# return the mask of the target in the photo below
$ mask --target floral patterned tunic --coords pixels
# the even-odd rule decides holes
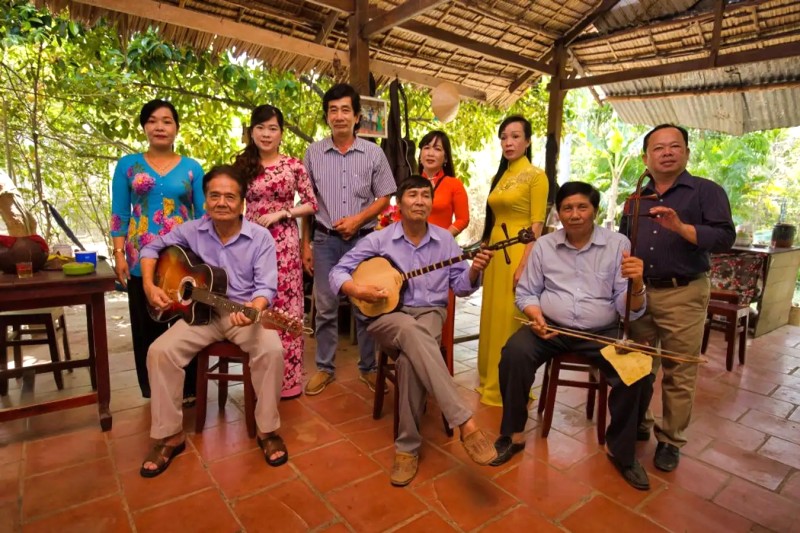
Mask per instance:
[[[274,165],[268,166],[250,183],[246,197],[247,205],[245,216],[249,220],[258,224],[257,219],[262,215],[292,208],[295,204],[295,194],[299,195],[300,203],[310,203],[316,212],[318,205],[306,169],[298,159],[282,155],[280,160]],[[303,316],[303,299],[302,268],[298,225],[295,218],[274,223],[269,229],[276,243],[276,251],[278,267],[278,281],[277,294],[273,306],[298,317]],[[280,335],[284,350],[285,366],[282,393],[282,397],[293,397],[299,395],[302,390],[304,340],[302,336],[294,337],[282,331]]]
[[[123,156],[116,166],[112,182],[111,237],[126,236],[125,251],[131,275],[140,276],[139,251],[157,236],[167,234],[176,226],[187,220],[198,218],[204,214],[204,195],[202,187],[203,170],[196,160],[181,156],[181,161],[164,176],[160,176],[146,161],[142,153]]]

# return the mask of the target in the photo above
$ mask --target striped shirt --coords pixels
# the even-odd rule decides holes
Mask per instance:
[[[357,137],[351,147],[343,154],[334,146],[331,136],[310,145],[306,151],[304,163],[310,177],[319,206],[319,210],[316,214],[316,221],[331,230],[334,222],[345,217],[354,215],[364,210],[377,199],[393,194],[396,190],[396,184],[387,160],[382,150],[376,144]],[[368,228],[374,227],[377,222],[377,216],[375,220],[367,222],[363,227]]]

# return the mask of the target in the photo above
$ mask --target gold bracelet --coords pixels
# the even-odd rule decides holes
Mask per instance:
[[[113,254],[115,255],[119,253],[120,253],[124,254],[125,252],[123,248],[116,248],[113,250]]]

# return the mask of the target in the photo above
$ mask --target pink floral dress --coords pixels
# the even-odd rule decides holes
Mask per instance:
[[[265,167],[262,173],[250,183],[246,197],[247,205],[245,216],[251,222],[258,223],[257,219],[263,215],[292,208],[295,204],[295,196],[299,194],[299,200],[301,204],[310,203],[316,212],[318,207],[311,183],[305,168],[298,159],[282,155],[280,160],[274,165]],[[276,251],[278,267],[278,281],[277,294],[273,306],[298,317],[303,316],[303,298],[302,269],[298,223],[294,218],[274,223],[269,229],[276,243]],[[287,398],[299,395],[302,390],[304,341],[302,336],[294,337],[281,331],[280,335],[285,354],[285,362],[282,397]]]

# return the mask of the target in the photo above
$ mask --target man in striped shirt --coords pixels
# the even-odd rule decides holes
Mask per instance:
[[[364,236],[373,231],[379,214],[389,205],[389,197],[396,191],[396,184],[385,155],[377,145],[356,136],[360,114],[360,96],[354,88],[346,84],[337,84],[323,95],[323,113],[333,135],[308,146],[304,162],[310,176],[319,205],[319,210],[313,223],[314,229],[313,248],[310,239],[310,218],[304,225],[302,249],[304,269],[314,276],[316,355],[317,371],[306,384],[305,391],[307,395],[319,395],[334,378],[334,361],[338,338],[338,318],[339,296],[331,290],[328,279],[329,270]],[[375,365],[374,342],[367,334],[363,317],[357,315],[356,322],[360,356],[359,366],[360,378],[371,390],[375,391]]]

